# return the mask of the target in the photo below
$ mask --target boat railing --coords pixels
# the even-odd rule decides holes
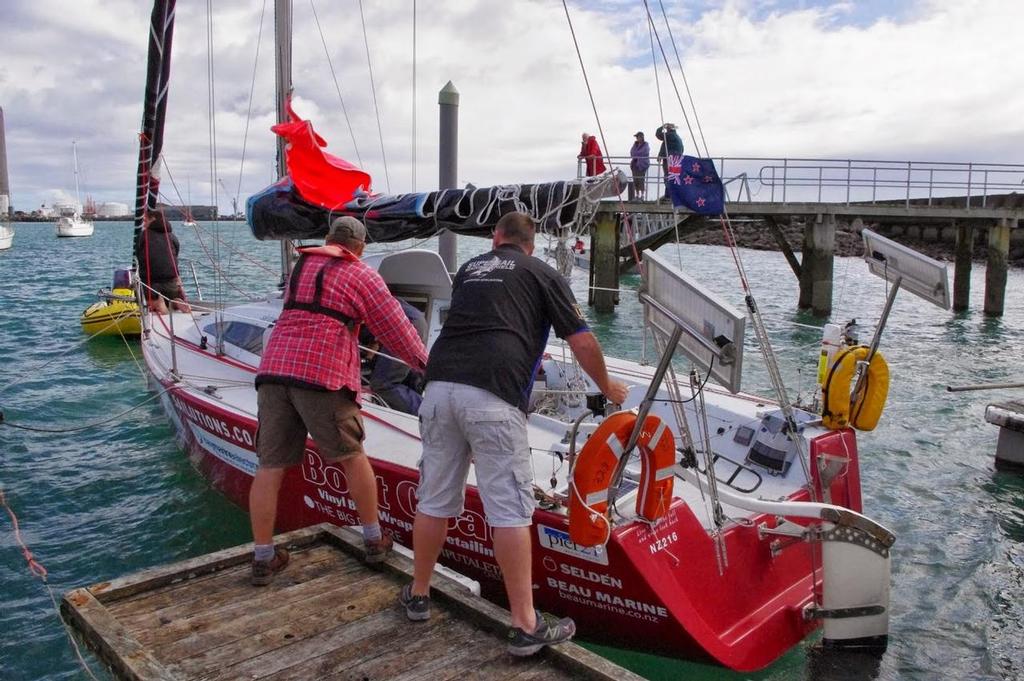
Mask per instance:
[[[752,201],[777,203],[800,202],[849,204],[856,203],[888,203],[961,206],[967,209],[992,207],[992,197],[1024,190],[1024,165],[997,163],[758,157],[722,157],[713,158],[726,190],[727,202]],[[628,188],[629,199],[655,200],[663,196],[664,169],[659,158],[650,158],[651,164],[641,184],[642,192],[637,195],[635,188]],[[609,169],[621,169],[630,177],[630,156],[604,157]],[[578,162],[578,177],[585,177],[585,161]]]

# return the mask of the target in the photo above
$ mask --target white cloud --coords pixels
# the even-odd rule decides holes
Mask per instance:
[[[897,4],[891,16],[865,20],[862,5],[851,3],[737,2],[713,3],[709,9],[677,8],[672,25],[708,146],[714,155],[1015,162],[1024,136],[1024,81],[1014,30],[1024,19],[1024,3],[981,0],[953,3],[939,1]],[[450,79],[461,92],[459,180],[480,185],[574,177],[580,131],[598,129],[561,4],[545,0],[462,0],[443,3],[417,2],[416,189],[426,190],[437,185],[438,90]],[[46,192],[73,189],[69,146],[77,137],[86,190],[98,200],[132,201],[144,76],[148,11],[132,0],[90,0],[76,3],[17,1],[4,5],[12,20],[2,29],[6,55],[0,67],[0,105],[5,109],[12,190],[16,207],[38,205]],[[637,128],[652,133],[660,118],[648,33],[641,2],[570,2],[570,11],[610,154],[625,155]],[[189,177],[193,202],[210,201],[205,3],[179,0],[165,154],[181,194]],[[363,0],[391,191],[412,189],[412,0]],[[262,0],[225,0],[215,4],[214,28],[219,176],[236,191]],[[374,175],[376,190],[387,189],[357,1],[315,2],[364,166]],[[308,2],[295,2],[294,69],[298,112],[312,119],[334,154],[358,160]],[[273,172],[272,0],[268,0],[245,157],[242,197],[268,184]],[[665,118],[685,123],[663,67],[659,73]],[[684,127],[688,151],[696,147]]]

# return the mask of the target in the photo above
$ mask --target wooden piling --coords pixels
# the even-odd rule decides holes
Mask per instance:
[[[986,284],[984,300],[984,314],[994,316],[1001,316],[1004,311],[1010,236],[1011,228],[1016,227],[1017,221],[1003,218],[989,227],[988,242],[988,254],[986,274]]]
[[[410,557],[395,552],[376,570],[361,562],[362,538],[350,529],[324,524],[276,537],[277,544],[288,546],[292,560],[269,587],[254,587],[249,584],[251,544],[72,591],[63,598],[62,614],[119,678],[141,681],[215,680],[268,678],[276,681],[336,678],[386,680],[487,678],[495,680],[537,678],[554,681],[580,679],[640,681],[640,677],[570,642],[550,647],[530,658],[516,658],[505,650],[509,613],[471,593],[465,586],[442,574],[434,574],[430,621],[410,623],[396,601],[401,585],[411,580],[412,564]]]
[[[799,307],[803,309],[810,308],[815,315],[826,316],[831,314],[836,224],[835,216],[830,214],[824,215],[819,214],[815,221],[805,225],[802,258],[800,272],[800,284]]]
[[[617,301],[617,291],[619,284],[619,215],[611,212],[600,212],[591,230],[591,253],[588,302],[598,312],[612,312]]]
[[[957,312],[966,311],[969,305],[970,287],[970,281],[973,264],[974,232],[973,227],[968,224],[958,224],[954,221],[953,226],[955,230],[955,246],[953,296],[953,310]]]

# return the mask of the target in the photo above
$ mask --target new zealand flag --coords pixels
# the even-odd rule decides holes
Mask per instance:
[[[667,194],[676,208],[685,207],[698,214],[705,215],[721,215],[724,211],[724,190],[722,182],[718,175],[712,160],[674,154],[667,157],[668,172],[666,179]]]

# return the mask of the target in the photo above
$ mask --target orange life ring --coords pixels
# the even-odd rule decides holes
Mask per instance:
[[[569,533],[572,541],[582,546],[594,546],[604,543],[610,534],[611,524],[607,514],[609,484],[637,420],[637,415],[632,412],[618,412],[605,419],[590,437],[580,452],[571,475],[569,515]],[[646,520],[653,521],[664,516],[671,502],[674,479],[675,443],[673,434],[658,416],[647,415],[637,443],[641,462],[641,474],[636,503],[636,513]]]

